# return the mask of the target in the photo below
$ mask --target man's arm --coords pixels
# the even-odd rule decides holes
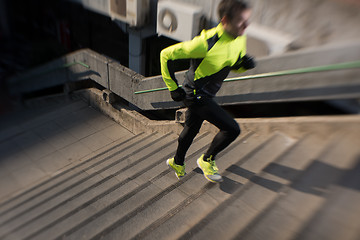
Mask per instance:
[[[246,54],[240,59],[239,59],[238,63],[235,64],[232,68],[235,72],[240,73],[247,71],[247,70],[255,68],[256,64],[256,62],[253,57],[250,56]]]
[[[246,71],[255,67],[256,65],[256,63],[253,57],[252,57],[246,53],[246,46],[247,40],[246,36],[244,36],[239,38],[239,45],[242,50],[240,53],[239,59],[237,61],[231,68],[232,70],[233,71],[237,73],[242,73]]]
[[[193,40],[179,43],[171,46],[162,50],[160,55],[161,69],[162,76],[165,83],[169,90],[170,91],[175,91],[178,87],[178,83],[175,77],[175,73],[172,67],[173,61],[181,59],[204,58],[207,52],[207,41],[201,36],[196,36]]]

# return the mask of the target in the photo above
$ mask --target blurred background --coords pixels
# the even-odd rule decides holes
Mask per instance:
[[[11,107],[11,100],[15,97],[6,90],[6,79],[15,76],[79,49],[88,48],[115,60],[125,66],[146,77],[160,75],[159,54],[162,49],[177,42],[189,40],[205,28],[211,28],[218,24],[218,18],[216,10],[220,0],[172,0],[168,1],[154,0],[56,0],[52,1],[40,0],[27,1],[23,0],[0,0],[0,65],[1,101],[0,112],[4,112]],[[301,1],[289,0],[254,0],[250,2],[253,7],[253,13],[250,26],[247,31],[248,39],[248,53],[258,58],[276,56],[293,51],[327,45],[346,45],[360,40],[360,29],[357,25],[360,21],[360,0],[305,0]],[[345,105],[351,113],[358,112],[358,101],[353,99]],[[186,61],[178,65],[180,71],[189,67]],[[323,106],[317,109],[328,109]],[[350,108],[355,104],[356,108]]]

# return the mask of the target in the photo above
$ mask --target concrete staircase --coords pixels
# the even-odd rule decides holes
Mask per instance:
[[[153,133],[149,132],[131,133],[124,128],[115,141],[62,168],[51,176],[23,189],[0,202],[0,239],[196,239],[360,239],[360,234],[360,137],[359,118],[355,116],[351,123],[340,118],[331,123],[301,125],[310,119],[283,119],[275,128],[270,122],[253,120],[246,123],[238,120],[243,131],[240,137],[218,156],[217,164],[224,178],[223,184],[207,183],[195,161],[207,148],[214,134],[210,131],[203,131],[198,135],[188,153],[186,162],[187,176],[179,181],[165,163],[166,159],[174,155],[177,144],[177,135],[173,133]],[[295,123],[301,130],[295,133],[288,128]],[[43,118],[49,119],[49,113],[43,113]]]

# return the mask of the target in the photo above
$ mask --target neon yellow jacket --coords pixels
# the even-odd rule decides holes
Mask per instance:
[[[203,30],[200,35],[189,41],[178,43],[162,50],[160,56],[162,77],[169,90],[174,92],[178,87],[178,83],[175,77],[173,66],[175,60],[184,59],[190,59],[190,68],[186,73],[183,87],[188,97],[199,96],[208,96],[212,97],[216,95],[221,86],[223,81],[227,76],[231,70],[242,72],[246,70],[240,67],[241,59],[246,53],[246,36],[242,36],[234,38],[224,31],[223,25],[220,23],[218,26],[209,30]]]

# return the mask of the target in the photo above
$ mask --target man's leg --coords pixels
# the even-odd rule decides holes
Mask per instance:
[[[200,157],[197,161],[198,166],[203,172],[204,176],[208,181],[213,182],[222,182],[222,178],[215,163],[215,156],[221,151],[227,147],[231,142],[235,140],[240,133],[240,129],[238,125],[234,119],[225,111],[212,99],[201,99],[202,106],[196,111],[206,120],[215,125],[219,130],[218,134],[214,138],[207,152]]]
[[[198,116],[193,110],[192,108],[188,108],[186,115],[187,117],[186,119],[184,128],[180,135],[178,139],[178,146],[176,154],[174,158],[174,162],[178,165],[183,165],[184,163],[186,153],[191,145],[193,141],[193,140],[198,133],[200,129],[203,122],[203,119]]]
[[[206,102],[201,109],[198,110],[198,113],[206,120],[216,126],[219,130],[218,134],[214,138],[208,150],[205,154],[204,159],[212,156],[212,159],[214,159],[216,155],[227,147],[232,142],[238,137],[241,131],[239,126],[235,120],[222,108],[212,99],[207,99]]]

